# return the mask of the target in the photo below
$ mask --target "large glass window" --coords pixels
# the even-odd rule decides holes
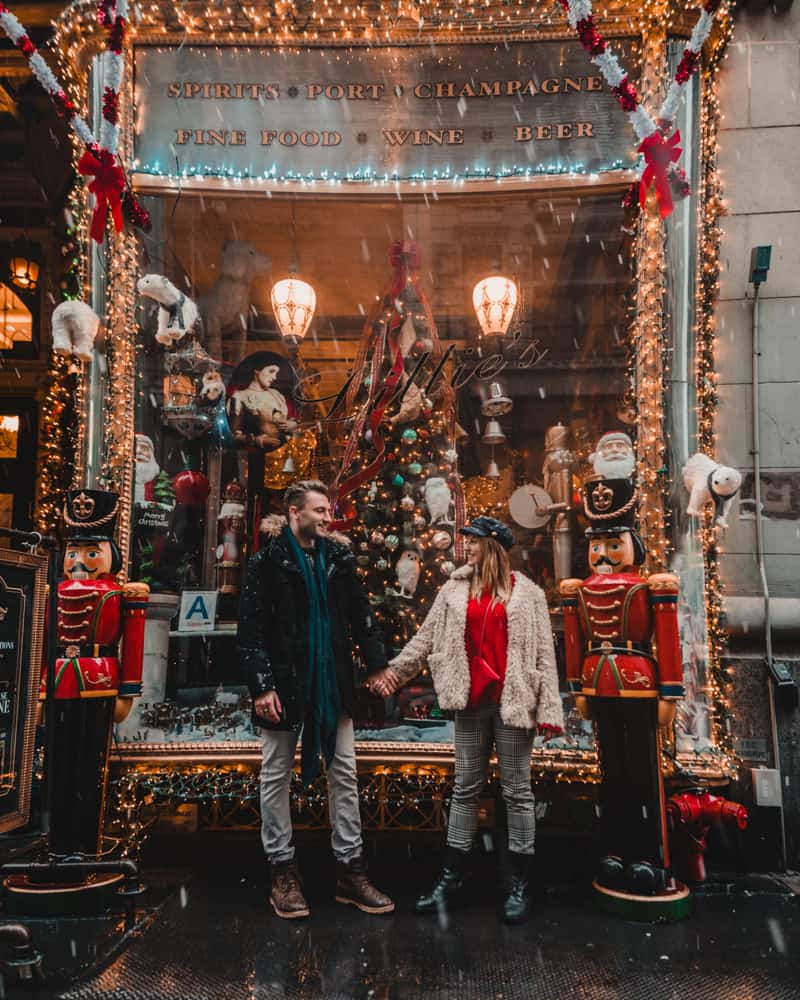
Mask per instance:
[[[245,683],[234,651],[238,601],[245,561],[266,540],[261,528],[267,514],[280,514],[283,489],[292,479],[313,476],[344,486],[341,510],[360,573],[384,629],[390,653],[412,633],[458,560],[456,519],[490,512],[511,524],[517,541],[511,561],[545,589],[559,631],[558,580],[586,574],[583,522],[575,491],[595,471],[631,473],[636,401],[630,397],[627,335],[632,282],[630,232],[618,189],[572,188],[504,192],[496,188],[457,195],[285,197],[219,192],[147,197],[155,229],[143,242],[140,266],[136,465],[131,577],[147,581],[162,615],[176,615],[161,633],[165,653],[146,662],[145,695],[119,734],[121,741],[190,742],[254,739]],[[453,728],[440,714],[427,676],[384,703],[363,692],[356,719],[360,739],[450,741]],[[591,746],[590,729],[567,705],[569,724],[559,746]],[[374,424],[359,415],[381,409],[386,381],[400,389]],[[296,285],[273,303],[273,285],[290,277]],[[283,335],[298,332],[311,305],[314,316],[303,340]],[[200,323],[183,336],[195,303]]]

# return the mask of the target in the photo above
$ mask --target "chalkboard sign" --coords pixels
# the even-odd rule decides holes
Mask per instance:
[[[0,833],[15,829],[28,822],[32,779],[36,712],[42,664],[45,627],[47,557],[0,549]]]

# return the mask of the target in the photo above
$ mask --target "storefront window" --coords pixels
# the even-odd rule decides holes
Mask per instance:
[[[264,541],[263,517],[281,512],[282,493],[289,481],[314,475],[346,492],[339,505],[361,574],[385,631],[390,653],[410,637],[458,560],[456,522],[483,512],[504,518],[514,529],[513,565],[544,587],[558,630],[558,581],[587,573],[578,487],[593,472],[631,472],[636,410],[631,396],[627,334],[632,286],[630,231],[618,187],[572,187],[533,191],[323,198],[244,196],[217,193],[149,196],[145,201],[155,224],[140,258],[135,497],[132,522],[132,577],[150,583],[154,604],[173,612],[166,666],[119,734],[122,742],[213,742],[254,739],[245,682],[236,658],[235,633],[244,563]],[[450,742],[453,725],[441,717],[429,679],[423,675],[385,703],[363,692],[356,719],[361,739]],[[291,275],[312,288],[316,307],[304,339],[285,336],[273,303],[272,286]],[[353,433],[365,404],[379,405],[372,379],[392,380],[392,344],[400,348],[406,394],[389,402],[380,425],[382,453],[367,424],[353,447]],[[591,748],[590,727],[566,706],[570,725],[559,746]],[[201,319],[181,336],[197,305]],[[302,309],[301,288],[291,292]]]

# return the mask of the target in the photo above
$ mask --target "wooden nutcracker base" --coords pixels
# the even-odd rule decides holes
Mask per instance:
[[[644,896],[606,888],[594,881],[592,885],[598,906],[606,912],[627,919],[651,923],[674,922],[688,918],[692,910],[692,900],[690,891],[686,885],[676,880],[676,890],[668,894],[655,896]]]
[[[101,913],[112,904],[124,880],[124,875],[116,873],[98,873],[79,882],[35,881],[24,875],[11,875],[3,881],[6,909],[10,914],[34,916],[81,915]]]

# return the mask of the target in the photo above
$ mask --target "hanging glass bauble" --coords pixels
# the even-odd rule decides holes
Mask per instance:
[[[406,428],[402,434],[402,438],[407,442],[414,443],[418,438],[417,431],[411,428]]]
[[[394,486],[399,487],[403,485],[405,481],[404,477],[398,473],[393,477],[392,482]]]
[[[399,539],[397,535],[393,534],[386,535],[385,544],[386,548],[390,551],[394,551],[398,547],[399,543]]]
[[[412,496],[405,496],[401,499],[400,504],[401,508],[405,511],[412,511],[415,506],[415,502]]]
[[[378,558],[375,563],[375,566],[378,571],[383,572],[389,568],[389,564],[387,560],[383,558]]]
[[[417,462],[411,462],[408,467],[408,471],[410,475],[416,476],[420,475],[422,471],[422,467],[421,463]]]
[[[371,533],[370,539],[371,543],[376,546],[380,546],[384,544],[385,537],[383,533],[377,530],[376,530]]]
[[[448,549],[452,545],[452,540],[449,532],[442,530],[438,530],[433,534],[432,543],[435,548],[442,550]]]

